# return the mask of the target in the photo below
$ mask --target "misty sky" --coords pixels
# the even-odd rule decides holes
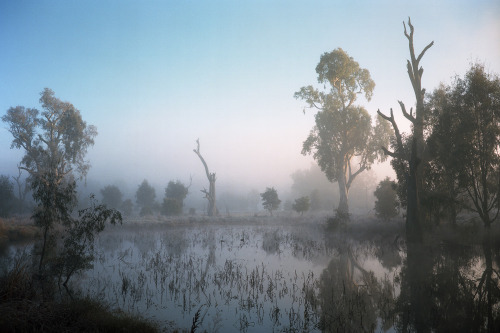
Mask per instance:
[[[313,124],[313,111],[302,113],[305,103],[294,99],[293,94],[303,86],[317,83],[315,69],[322,53],[341,47],[363,67],[369,70],[376,85],[372,101],[358,100],[374,116],[378,108],[386,112],[392,107],[399,114],[397,100],[402,100],[409,107],[415,102],[406,70],[408,46],[401,23],[410,15],[415,28],[415,43],[418,52],[433,39],[435,43],[420,63],[424,68],[423,84],[427,91],[433,90],[441,82],[449,83],[454,75],[463,75],[473,60],[484,62],[488,70],[500,74],[500,1],[395,1],[63,1],[56,1],[1,1],[0,9],[0,114],[17,105],[40,108],[38,100],[44,87],[52,88],[58,98],[73,103],[81,112],[84,120],[98,127],[99,134],[88,155],[92,165],[88,177],[106,183],[127,182],[136,186],[145,178],[151,182],[165,184],[172,179],[188,181],[191,174],[195,183],[206,182],[203,166],[193,151],[200,137],[201,151],[211,170],[217,172],[219,184],[237,184],[262,190],[267,186],[285,187],[291,184],[290,174],[297,169],[309,168],[313,159],[300,155],[302,144]],[[0,126],[0,174],[14,174],[23,152],[10,149],[11,136],[3,122]]]

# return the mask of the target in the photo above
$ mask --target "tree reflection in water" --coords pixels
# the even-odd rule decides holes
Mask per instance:
[[[366,332],[394,330],[400,332],[497,332],[500,328],[500,303],[499,244],[493,243],[489,232],[480,245],[460,245],[449,242],[407,243],[406,248],[406,257],[402,260],[399,271],[393,279],[385,278],[376,278],[374,272],[364,267],[357,254],[364,251],[375,255],[384,268],[393,268],[400,260],[398,246],[388,246],[387,242],[381,244],[344,242],[341,246],[337,244],[336,255],[330,262],[321,275],[319,283],[318,300],[321,310],[319,328],[325,332]]]
[[[345,244],[339,250],[339,255],[330,261],[328,266],[321,275],[319,285],[319,303],[322,309],[319,326],[322,331],[327,332],[372,332],[378,327],[378,318],[382,319],[384,329],[390,328],[393,323],[389,320],[393,308],[394,290],[391,282],[387,278],[380,281],[376,278],[374,272],[368,271],[360,265],[354,253],[352,244]],[[361,250],[367,251],[366,247]],[[356,250],[360,250],[359,246]]]

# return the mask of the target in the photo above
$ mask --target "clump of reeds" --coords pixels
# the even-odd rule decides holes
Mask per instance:
[[[40,285],[36,281],[30,267],[28,256],[23,255],[15,258],[9,269],[5,270],[0,277],[0,326],[2,332],[36,332],[40,331],[57,332],[83,331],[104,332],[157,332],[158,328],[155,323],[126,313],[113,311],[105,304],[89,298],[76,299],[65,297],[58,297],[44,298],[40,297]]]

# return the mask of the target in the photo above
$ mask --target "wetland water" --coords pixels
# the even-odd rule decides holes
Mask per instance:
[[[202,224],[175,226],[162,225],[110,228],[98,237],[96,260],[93,267],[73,281],[73,288],[86,295],[105,301],[114,307],[155,320],[167,331],[178,329],[190,330],[195,319],[197,331],[218,332],[342,332],[473,331],[498,332],[500,303],[499,272],[500,255],[498,243],[491,237],[480,244],[473,245],[441,240],[423,245],[405,244],[400,231],[355,233],[326,233],[322,224],[306,223],[293,225],[275,224],[232,225]]]

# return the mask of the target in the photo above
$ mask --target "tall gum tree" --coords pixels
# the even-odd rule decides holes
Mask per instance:
[[[321,169],[326,175],[329,181],[338,183],[340,196],[337,212],[337,217],[344,219],[349,219],[349,211],[348,198],[349,190],[355,178],[362,172],[370,168],[376,160],[385,160],[385,156],[380,149],[381,146],[387,145],[392,134],[391,126],[377,117],[375,126],[372,126],[372,118],[365,108],[353,104],[359,95],[363,94],[368,101],[371,99],[375,85],[368,70],[361,68],[356,61],[340,48],[322,55],[316,69],[318,76],[318,82],[325,87],[323,92],[311,86],[303,87],[294,94],[295,98],[304,100],[310,108],[318,110],[315,116],[315,124],[308,137],[303,144],[302,154],[313,154]]]
[[[55,224],[60,223],[67,225],[71,223],[71,211],[76,203],[76,197],[74,175],[84,177],[91,165],[84,159],[88,148],[93,145],[97,131],[95,127],[87,124],[83,120],[79,111],[70,103],[62,101],[55,97],[52,90],[46,88],[42,91],[40,101],[43,111],[32,108],[26,108],[22,106],[11,107],[2,118],[13,137],[11,148],[23,149],[25,153],[18,168],[29,172],[29,182],[33,190],[33,196],[38,205],[33,216],[36,225],[40,226],[42,233],[42,243],[39,266],[39,272],[41,273],[46,252],[47,242],[50,232]]]
[[[439,89],[432,95],[440,98],[433,98],[432,110],[438,114],[438,120],[428,141],[434,157],[433,163],[441,173],[439,180],[444,179],[440,185],[448,189],[448,193],[453,209],[457,201],[469,210],[478,214],[486,228],[490,228],[491,224],[498,219],[500,211],[498,206],[500,197],[500,152],[498,148],[500,144],[500,78],[496,75],[488,73],[482,64],[472,64],[464,78],[456,77],[452,86]],[[463,193],[459,198],[457,192]]]
[[[409,34],[403,21],[404,35],[408,39],[410,55],[410,60],[407,60],[407,72],[412,85],[416,100],[416,109],[414,114],[412,107],[408,113],[403,102],[398,101],[403,114],[412,124],[411,152],[409,156],[399,153],[404,151],[402,137],[394,117],[392,108],[388,117],[378,110],[378,114],[392,124],[395,133],[397,145],[397,150],[392,152],[383,147],[385,153],[390,156],[401,161],[401,163],[408,162],[408,166],[405,176],[407,187],[407,199],[406,232],[408,241],[414,241],[418,242],[422,241],[422,229],[421,225],[422,221],[420,205],[420,196],[422,192],[424,162],[426,163],[424,154],[425,150],[424,137],[424,114],[425,116],[424,103],[425,89],[423,89],[421,81],[423,73],[423,68],[419,64],[426,51],[434,45],[433,41],[426,46],[418,56],[415,55],[413,38],[414,32],[414,28],[409,17],[408,24],[410,30]]]

